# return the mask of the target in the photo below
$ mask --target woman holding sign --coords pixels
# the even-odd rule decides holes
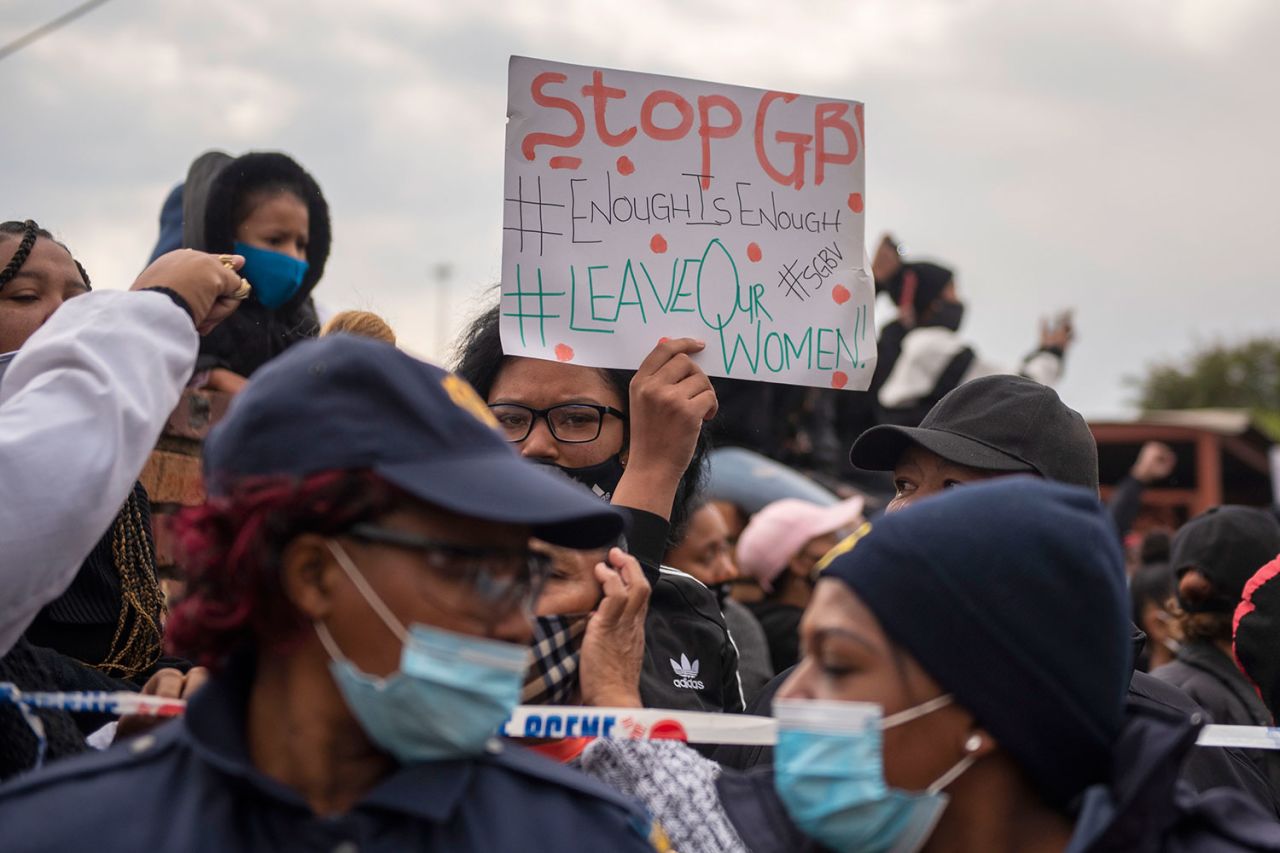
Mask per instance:
[[[553,466],[631,515],[629,550],[639,559],[652,590],[646,633],[646,653],[640,693],[646,707],[739,711],[744,707],[737,672],[737,655],[713,593],[685,573],[661,566],[662,553],[687,523],[690,502],[702,481],[705,446],[702,424],[714,417],[718,405],[709,380],[690,357],[704,346],[688,338],[661,341],[634,373],[503,355],[497,307],[477,317],[460,342],[457,370],[485,398],[508,438],[527,459]]]

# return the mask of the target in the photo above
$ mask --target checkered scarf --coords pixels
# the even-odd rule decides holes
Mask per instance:
[[[560,705],[567,704],[578,682],[579,657],[589,613],[568,615],[536,617],[534,627],[533,660],[527,673],[521,696],[521,703],[533,705]]]

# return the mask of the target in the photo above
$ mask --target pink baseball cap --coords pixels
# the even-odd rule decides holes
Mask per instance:
[[[740,573],[755,579],[766,592],[771,592],[774,579],[786,568],[790,559],[812,539],[837,531],[861,519],[864,503],[862,495],[825,507],[801,499],[787,498],[769,504],[754,515],[740,536],[736,551]]]

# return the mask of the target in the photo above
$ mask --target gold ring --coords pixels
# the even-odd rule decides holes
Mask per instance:
[[[218,256],[218,261],[227,268],[234,270],[234,263],[233,256],[224,254]]]
[[[233,298],[237,300],[242,301],[248,298],[252,291],[252,287],[247,280],[240,278],[241,285],[232,295]]]

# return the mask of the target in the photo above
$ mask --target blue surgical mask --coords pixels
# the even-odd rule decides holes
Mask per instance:
[[[302,284],[309,267],[308,263],[281,253],[252,246],[236,241],[232,250],[245,258],[245,263],[238,273],[252,285],[252,297],[269,309],[277,309],[285,304],[296,295]]]
[[[331,659],[330,670],[350,711],[371,740],[402,763],[463,758],[481,754],[518,704],[530,653],[525,646],[450,632],[424,625],[412,625],[407,631],[374,592],[338,543],[329,541],[330,551],[378,616],[403,643],[400,670],[382,679],[362,671],[344,657],[326,626],[315,622],[315,630]]]
[[[775,700],[773,708],[778,724],[778,739],[775,751],[775,787],[792,820],[805,833],[833,850],[866,853],[915,853],[928,841],[949,800],[942,791],[969,767],[975,758],[969,754],[923,792],[915,793],[889,788],[883,774],[882,731],[926,715],[953,702],[951,696],[945,695],[883,719],[879,705],[845,701]]]

